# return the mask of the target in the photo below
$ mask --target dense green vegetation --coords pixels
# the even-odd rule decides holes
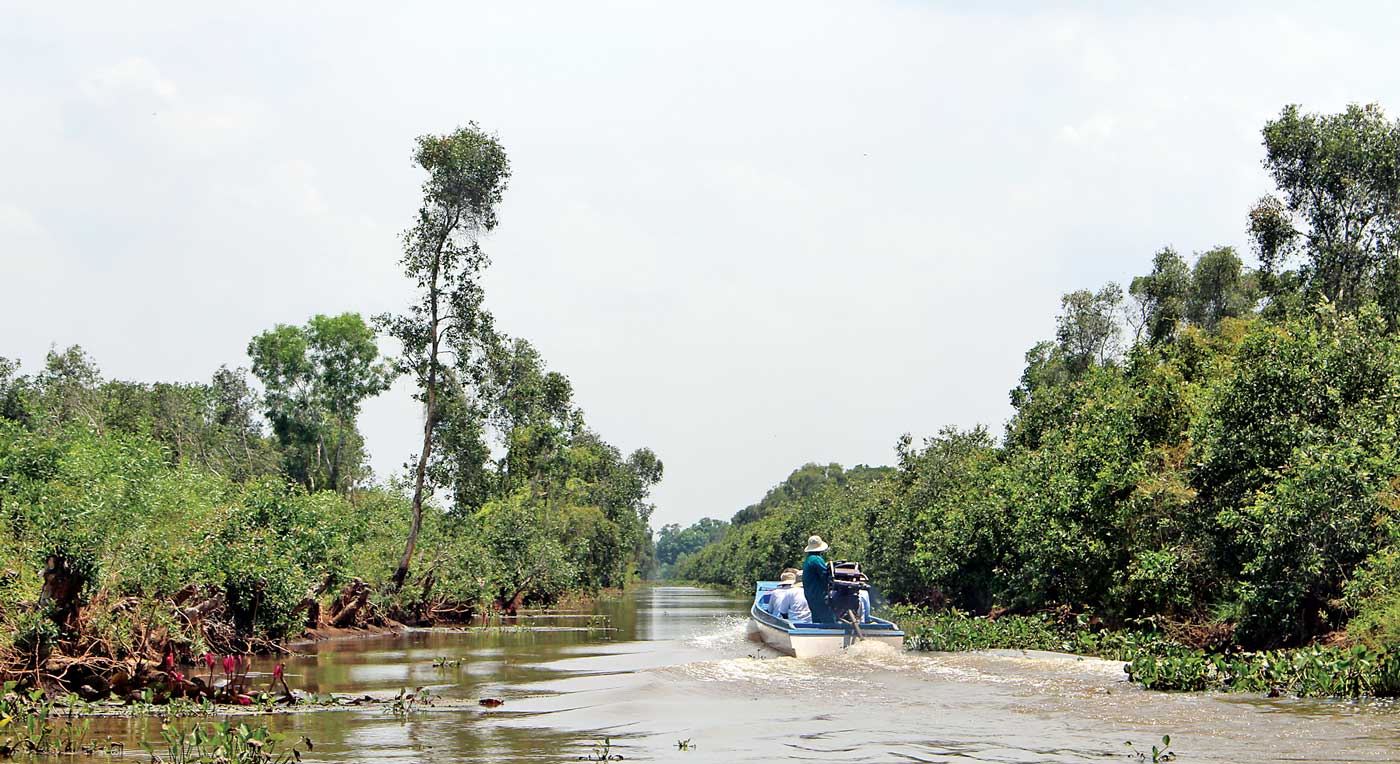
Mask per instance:
[[[729,525],[726,521],[704,518],[688,527],[683,528],[678,524],[666,524],[658,531],[655,543],[655,555],[658,568],[656,572],[659,578],[667,578],[672,574],[674,565],[681,556],[693,553],[722,537]]]
[[[662,475],[662,464],[648,448],[624,455],[588,427],[566,376],[550,370],[529,342],[501,333],[486,310],[477,275],[486,262],[475,235],[491,227],[508,172],[497,139],[473,127],[420,140],[414,160],[429,173],[420,221],[405,237],[405,270],[425,295],[404,317],[380,317],[376,324],[403,343],[403,355],[383,358],[374,328],[357,314],[313,317],[303,326],[278,325],[252,338],[247,347],[254,382],[243,369],[221,367],[207,384],[110,381],[78,346],[50,353],[40,368],[26,374],[17,361],[0,359],[0,667],[17,676],[102,693],[137,684],[169,655],[185,661],[208,650],[235,652],[316,626],[340,627],[393,620],[425,622],[626,584],[653,565],[648,492]],[[378,479],[370,472],[356,418],[364,401],[386,389],[399,373],[413,377],[426,407],[425,445],[409,475]]]
[[[1308,115],[1291,106],[1264,128],[1265,165],[1278,184],[1279,196],[1262,199],[1247,217],[1260,268],[1250,270],[1231,247],[1216,247],[1189,260],[1168,247],[1125,292],[1116,284],[1065,294],[1052,339],[1032,347],[1011,398],[1015,411],[1000,441],[984,428],[946,430],[919,443],[903,436],[893,473],[782,492],[760,512],[745,511],[720,539],[675,563],[676,576],[743,587],[795,563],[807,534],[821,533],[837,557],[861,559],[885,595],[896,601],[985,613],[1067,610],[1118,627],[1146,618],[1201,627],[1215,642],[1257,649],[1305,645],[1329,635],[1387,654],[1400,648],[1400,293],[1400,127],[1374,107],[1353,107],[1337,115]]]
[[[1246,691],[1274,695],[1289,694],[1303,696],[1353,695],[1400,695],[1400,652],[1375,650],[1363,644],[1344,646],[1313,645],[1262,651],[1248,651],[1217,643],[1208,648],[1187,646],[1182,640],[1201,641],[1201,633],[1191,634],[1192,628],[1155,619],[1136,621],[1128,629],[1106,629],[1085,614],[1073,615],[1064,610],[993,618],[977,617],[954,610],[935,611],[898,605],[891,614],[906,632],[909,646],[919,650],[944,651],[1003,649],[1055,651],[1125,661],[1124,669],[1132,680],[1149,689],[1188,691]]]

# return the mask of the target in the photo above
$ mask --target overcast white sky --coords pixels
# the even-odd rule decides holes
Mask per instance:
[[[1025,349],[1051,334],[1061,293],[1145,272],[1153,251],[1168,243],[1189,254],[1222,243],[1245,247],[1245,210],[1270,186],[1260,166],[1259,127],[1289,101],[1323,112],[1373,100],[1400,112],[1396,15],[1384,6],[1309,10],[1277,2],[1221,10],[1213,3],[1115,5],[1007,3],[972,13],[945,2],[469,3],[279,3],[275,5],[0,3],[0,352],[36,370],[50,345],[82,344],[112,378],[205,381],[220,363],[244,364],[248,337],[278,322],[300,323],[316,312],[399,310],[411,294],[397,267],[398,233],[412,221],[420,180],[409,160],[412,137],[474,121],[499,134],[515,166],[486,278],[489,304],[504,331],[530,339],[572,383],[592,425],[624,450],[651,445],[667,465],[654,524],[729,516],[805,461],[889,463],[899,434],[929,435],[945,424],[1003,426]],[[378,474],[395,472],[414,450],[419,414],[403,386],[368,406],[363,422]]]

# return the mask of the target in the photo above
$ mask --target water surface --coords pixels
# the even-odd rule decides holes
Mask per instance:
[[[1400,710],[1387,701],[1308,701],[1211,694],[1167,694],[1144,691],[1126,682],[1121,663],[1018,651],[948,654],[911,653],[876,645],[858,646],[839,658],[799,660],[780,656],[746,639],[747,601],[700,588],[644,586],[585,610],[522,615],[509,629],[418,630],[403,635],[324,642],[287,661],[291,686],[322,693],[381,694],[424,685],[448,702],[400,722],[381,708],[367,707],[270,718],[272,726],[315,741],[314,761],[346,762],[586,761],[605,738],[628,761],[727,762],[1129,762],[1126,740],[1144,749],[1168,732],[1180,762],[1382,762],[1400,759]],[[99,734],[133,739],[148,720],[103,721]],[[474,704],[483,697],[505,702],[492,710]],[[462,661],[457,666],[433,667],[441,657]]]

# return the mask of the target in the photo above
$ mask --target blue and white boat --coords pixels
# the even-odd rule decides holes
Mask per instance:
[[[904,634],[892,621],[872,617],[857,626],[846,623],[835,624],[797,623],[776,616],[766,609],[773,590],[780,586],[778,581],[761,581],[757,583],[755,599],[751,609],[750,633],[772,648],[788,655],[803,658],[836,654],[852,644],[862,641],[873,641],[899,648],[903,646]]]

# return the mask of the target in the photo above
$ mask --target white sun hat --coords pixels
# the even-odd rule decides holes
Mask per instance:
[[[809,539],[808,543],[804,551],[807,553],[825,552],[828,548],[828,544],[822,540],[820,536],[816,535],[811,535]]]

